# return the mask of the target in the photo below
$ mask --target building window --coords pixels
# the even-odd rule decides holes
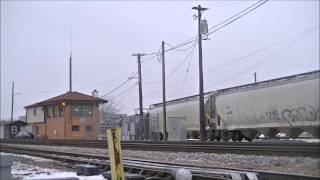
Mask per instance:
[[[52,117],[55,118],[56,116],[56,110],[55,106],[52,106]]]
[[[92,105],[86,104],[74,104],[76,105],[72,105],[71,108],[72,116],[77,117],[85,117],[92,116]]]
[[[17,126],[12,126],[11,129],[11,134],[17,134],[18,128],[17,130]]]
[[[72,125],[72,131],[79,131],[79,126],[78,125],[74,125],[73,127]]]
[[[63,107],[59,106],[59,116],[62,117],[64,116],[64,111]]]
[[[86,132],[92,132],[92,126],[88,125],[86,127]]]
[[[39,132],[39,126],[36,126],[36,133],[38,136]]]
[[[53,116],[53,107],[52,106],[48,106],[47,109],[47,118],[52,118]]]
[[[33,111],[34,116],[36,116],[36,110],[38,109],[34,108]]]

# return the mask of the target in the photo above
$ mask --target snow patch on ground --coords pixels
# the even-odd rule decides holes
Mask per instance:
[[[11,172],[14,180],[29,180],[40,179],[44,180],[46,179],[61,178],[65,178],[74,177],[79,179],[80,180],[105,180],[105,179],[102,175],[92,176],[77,176],[76,172],[71,172],[71,170],[63,169],[54,164],[56,161],[48,159],[36,157],[34,156],[23,155],[8,153],[2,153],[1,151],[1,154],[7,154],[13,156],[13,161],[12,170]]]
[[[77,176],[75,172],[54,172],[52,173],[44,174],[40,174],[29,177],[24,178],[23,180],[43,179],[62,178],[71,177],[75,177],[80,179],[78,180],[105,180],[105,179],[102,175],[92,176]]]
[[[18,154],[6,153],[2,153],[4,154],[11,155],[16,157],[20,157],[24,158],[31,159],[34,161],[41,162],[53,162],[54,160],[42,158],[38,157],[25,155]]]

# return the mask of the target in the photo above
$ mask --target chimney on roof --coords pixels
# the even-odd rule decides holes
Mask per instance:
[[[99,93],[96,89],[92,91],[92,96],[98,98],[99,98]]]

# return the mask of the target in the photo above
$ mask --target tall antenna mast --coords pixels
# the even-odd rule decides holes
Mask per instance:
[[[72,92],[72,20],[70,23],[70,50],[69,65],[69,92]]]

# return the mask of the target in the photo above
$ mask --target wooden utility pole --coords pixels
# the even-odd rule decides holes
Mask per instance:
[[[166,92],[165,75],[165,43],[166,42],[162,41],[162,55],[161,53],[162,57],[162,81],[163,97],[163,139],[165,142],[168,138],[166,123]]]
[[[12,82],[12,96],[11,109],[11,122],[13,122],[13,115],[14,101],[14,82]]]
[[[206,8],[201,7],[201,5],[198,5],[198,7],[193,7],[191,8],[198,11],[198,35],[199,53],[199,113],[201,140],[204,141],[205,141],[206,136],[205,129],[205,119],[204,102],[204,97],[203,80],[203,76],[202,57],[202,35],[200,31],[200,26],[202,11],[204,11],[208,9]]]
[[[140,122],[143,122],[143,126],[145,139],[147,138],[146,122],[144,118],[143,117],[143,105],[142,88],[142,84],[141,67],[141,56],[143,56],[146,54],[139,53],[135,53],[131,55],[133,56],[137,56],[138,63],[138,67],[139,83],[139,110]]]

